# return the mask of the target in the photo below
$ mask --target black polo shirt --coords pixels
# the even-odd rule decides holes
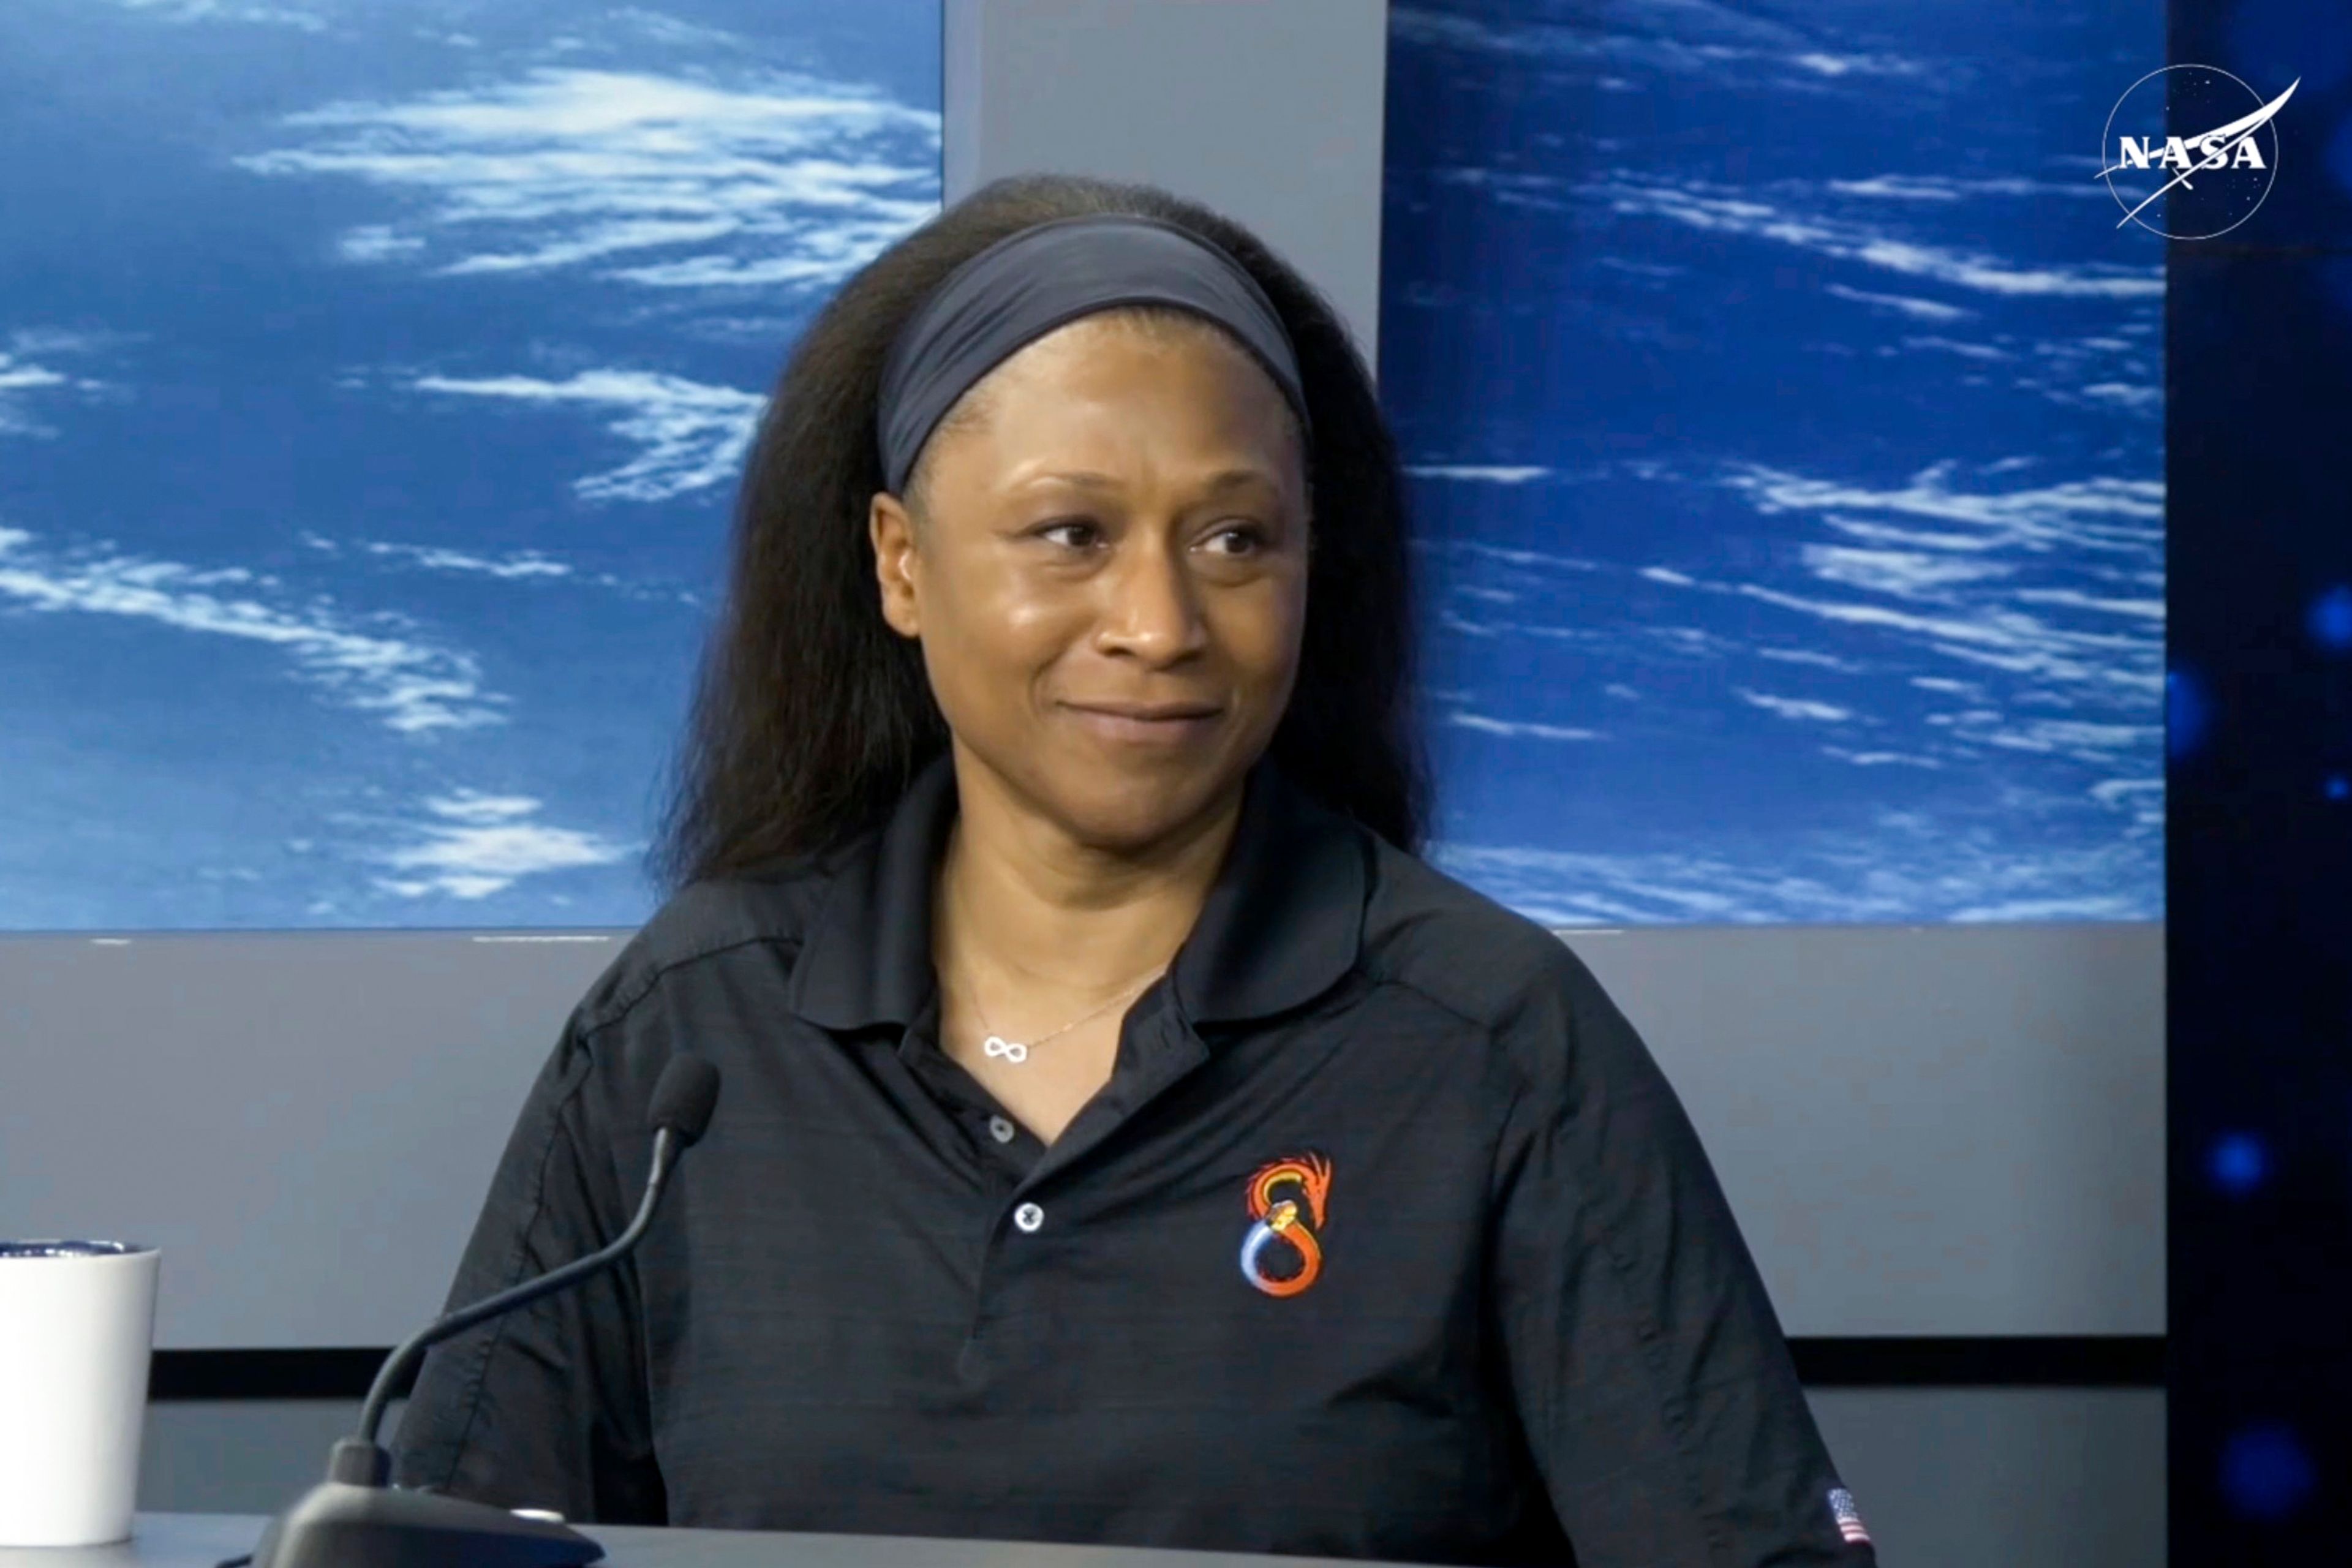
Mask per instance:
[[[929,893],[957,795],[942,757],[879,830],[788,871],[688,889],[656,916],[582,1002],[523,1108],[450,1297],[467,1301],[596,1248],[624,1228],[647,1171],[649,1090],[674,1052],[700,1052],[724,1075],[716,1117],[631,1266],[448,1344],[429,1357],[398,1436],[401,1481],[608,1522],[1096,1542],[1445,1562],[1619,1564],[1868,1564],[1759,1281],[1686,1118],[1645,1049],[1582,964],[1552,935],[1312,802],[1265,762],[1252,771],[1232,851],[1174,964],[1129,1008],[1110,1082],[1049,1146],[1021,1128],[937,1044]]]

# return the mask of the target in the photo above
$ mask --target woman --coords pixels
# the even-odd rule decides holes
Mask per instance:
[[[1396,462],[1363,369],[1327,305],[1238,226],[1153,190],[1043,177],[992,185],[893,247],[845,287],[798,347],[750,458],[729,607],[707,667],[668,848],[678,891],[584,999],[527,1103],[452,1294],[468,1300],[599,1247],[623,1227],[647,1167],[649,1087],[676,1052],[708,1056],[727,1085],[713,1125],[632,1266],[435,1352],[400,1432],[403,1481],[605,1521],[1108,1542],[1434,1561],[1601,1564],[1869,1563],[1870,1553],[1809,1416],[1768,1301],[1684,1114],[1628,1025],[1557,939],[1415,859],[1425,800],[1410,726],[1406,560]]]

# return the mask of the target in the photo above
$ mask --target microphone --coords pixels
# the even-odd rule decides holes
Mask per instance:
[[[270,1523],[250,1561],[255,1568],[544,1568],[595,1562],[603,1548],[552,1516],[503,1510],[436,1494],[389,1488],[390,1456],[376,1439],[385,1410],[395,1391],[432,1346],[591,1278],[622,1260],[646,1236],[677,1158],[702,1137],[711,1119],[719,1088],[719,1073],[705,1058],[681,1054],[664,1067],[652,1095],[647,1123],[655,1132],[650,1171],[639,1207],[623,1234],[602,1250],[443,1316],[404,1342],[387,1357],[367,1394],[356,1435],[338,1441],[331,1449],[327,1479]]]

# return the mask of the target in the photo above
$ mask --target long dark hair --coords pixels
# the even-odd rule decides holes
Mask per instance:
[[[1316,515],[1301,659],[1291,700],[1269,748],[1279,767],[1307,793],[1402,848],[1418,850],[1425,827],[1428,792],[1412,686],[1414,640],[1402,484],[1395,451],[1364,367],[1336,315],[1312,287],[1239,225],[1157,188],[1066,176],[1025,176],[992,183],[901,240],[857,273],[819,313],[793,353],[749,455],[735,521],[728,598],[708,645],[654,867],[670,888],[829,848],[876,823],[950,739],[916,646],[883,622],[867,524],[870,498],[883,487],[875,411],[883,361],[903,321],[954,268],[1001,238],[1044,220],[1118,212],[1160,218],[1208,237],[1234,256],[1269,295],[1293,339],[1313,428],[1307,476]]]

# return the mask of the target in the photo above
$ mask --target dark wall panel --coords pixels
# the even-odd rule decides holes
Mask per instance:
[[[2295,95],[2277,117],[2277,177],[2261,209],[2225,237],[2171,246],[2167,323],[2170,722],[2168,866],[2170,1469],[2174,1562],[2294,1564],[2342,1561],[2352,1516],[2352,7],[2273,0],[2173,0],[2170,58],[2226,68],[2268,100],[2300,77]],[[2210,128],[2176,99],[2170,130],[2179,135]]]

